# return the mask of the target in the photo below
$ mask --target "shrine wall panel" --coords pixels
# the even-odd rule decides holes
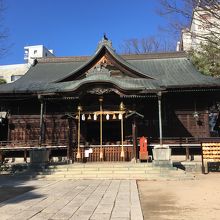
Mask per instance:
[[[29,142],[38,143],[40,132],[40,115],[11,115],[9,119],[9,131],[8,133],[9,137],[9,141],[22,142],[28,143]],[[76,127],[74,122],[70,123],[67,119],[61,119],[62,115],[47,115],[44,117],[43,130],[43,143],[47,144],[61,144],[68,143],[70,135],[72,136],[70,140],[75,141]],[[71,130],[72,134],[70,134],[69,130],[69,126],[72,126]]]

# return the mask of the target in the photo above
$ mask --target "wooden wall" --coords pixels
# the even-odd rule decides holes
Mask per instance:
[[[195,92],[193,93],[188,92],[184,93],[173,93],[167,94],[163,97],[162,102],[162,107],[163,129],[163,133],[165,137],[210,137],[209,118],[209,108],[213,105],[214,101],[211,94],[203,92]],[[194,118],[194,112],[198,112],[198,118]]]
[[[192,137],[210,137],[209,124],[209,115],[208,111],[199,111],[198,114],[199,114],[198,118],[196,118],[193,116],[194,112],[192,111],[176,111],[176,115],[178,120],[182,123],[183,126]]]
[[[8,136],[9,141],[24,142],[38,142],[40,131],[40,115],[11,115],[9,119],[9,127]],[[75,132],[76,128],[75,123],[71,123],[71,125],[67,119],[61,119],[61,115],[48,115],[44,117],[44,127],[43,125],[44,132],[43,143],[59,144],[64,143],[68,143],[70,136],[71,134],[72,136],[73,142],[75,138]],[[73,126],[71,127],[72,134],[69,133],[69,126]]]

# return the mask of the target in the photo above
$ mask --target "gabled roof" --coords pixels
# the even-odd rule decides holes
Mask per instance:
[[[118,64],[118,68],[124,70],[122,71],[127,71],[134,74],[135,75],[140,77],[141,78],[146,78],[153,79],[153,77],[152,76],[148,76],[146,73],[142,73],[142,71],[138,69],[134,66],[125,60],[120,56],[116,54],[114,50],[110,46],[109,41],[105,40],[102,40],[100,44],[98,49],[94,55],[82,65],[77,68],[62,78],[57,80],[56,82],[60,82],[69,81],[73,78],[75,78],[83,74],[87,71],[101,58],[105,55],[109,55],[112,61]]]
[[[134,55],[117,55],[108,42],[104,41],[99,46],[94,56],[75,57],[49,58],[39,59],[35,65],[31,67],[25,75],[13,83],[2,85],[0,87],[0,93],[32,93],[65,92],[76,91],[85,85],[92,85],[104,83],[125,91],[133,91],[134,93],[142,91],[144,93],[154,92],[166,89],[197,88],[205,87],[206,88],[220,87],[220,79],[202,75],[200,72],[198,72],[187,57],[185,53],[176,52]],[[91,68],[106,54],[110,57],[112,62],[120,69],[128,74],[123,77],[113,77],[108,75],[92,74],[80,79],[80,76],[85,73]]]

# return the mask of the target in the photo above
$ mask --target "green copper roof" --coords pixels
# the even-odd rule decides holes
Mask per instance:
[[[13,86],[12,84],[6,85],[4,86],[6,87],[5,92],[9,91],[23,93],[42,93],[46,91],[48,93],[67,92],[74,91],[80,88],[81,86],[90,84],[91,85],[103,83],[108,84],[115,88],[119,88],[122,90],[128,90],[139,91],[144,90],[150,92],[156,91],[159,87],[155,81],[153,80],[135,78],[129,79],[131,78],[124,78],[122,81],[120,78],[116,78],[105,76],[106,75],[100,76],[92,75],[88,77],[81,80],[78,80],[58,83],[38,82],[33,82],[21,85],[22,84],[17,84],[18,86],[17,88],[15,83]]]
[[[154,54],[152,56],[148,54],[144,55],[131,55],[121,56],[115,53],[115,52],[109,45],[104,42],[98,49],[93,57],[81,57],[59,58],[48,58],[43,60],[39,60],[36,65],[32,66],[25,75],[13,83],[2,85],[0,87],[0,93],[37,93],[60,92],[65,92],[74,91],[87,84],[93,85],[97,83],[105,83],[122,90],[131,91],[142,91],[146,93],[164,89],[177,88],[196,88],[205,87],[207,88],[220,87],[220,79],[206,76],[197,71],[190,61],[183,54],[179,53]],[[65,80],[75,75],[84,73],[101,54],[102,53],[108,53],[122,69],[132,72],[136,77],[132,77],[126,76],[121,78],[108,75],[94,74],[85,78],[80,78],[76,80]]]
[[[187,57],[181,58],[158,59],[140,60],[130,60],[129,62],[133,65],[135,66],[143,72],[147,72],[149,74],[148,75],[152,76],[157,79],[158,84],[162,86],[167,88],[172,87],[195,87],[200,86],[198,87],[205,86],[220,86],[220,79],[217,79],[212,77],[206,76],[197,71],[188,58]]]

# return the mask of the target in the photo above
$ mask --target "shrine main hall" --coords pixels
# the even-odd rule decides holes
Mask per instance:
[[[156,145],[167,145],[172,148],[172,153],[182,153],[191,151],[200,154],[197,148],[203,140],[211,141],[219,138],[220,121],[219,117],[220,93],[220,79],[203,75],[193,66],[184,52],[155,53],[131,55],[120,55],[113,49],[111,41],[102,38],[97,47],[93,56],[55,57],[36,59],[31,67],[24,76],[12,83],[0,85],[0,103],[1,107],[0,122],[0,139],[1,145],[0,152],[1,158],[6,157],[28,156],[30,150],[34,148],[47,148],[52,156],[64,156],[71,160],[81,160],[87,152],[88,161],[128,161],[139,158],[139,137],[146,137],[150,155],[151,149]]]

